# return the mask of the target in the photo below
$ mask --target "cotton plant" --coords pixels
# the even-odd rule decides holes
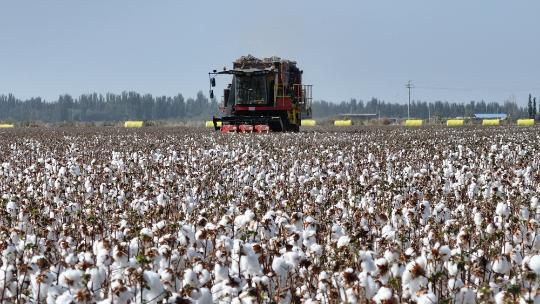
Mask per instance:
[[[0,254],[0,301],[38,303],[266,303],[270,302],[339,303],[476,303],[539,302],[540,273],[539,184],[536,173],[538,134],[524,129],[499,129],[488,132],[478,129],[365,130],[347,133],[315,132],[311,133],[225,136],[195,129],[188,132],[158,129],[141,132],[98,130],[72,130],[56,134],[35,130],[22,135],[17,141],[0,133]]]

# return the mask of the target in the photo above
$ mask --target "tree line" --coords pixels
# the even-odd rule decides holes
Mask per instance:
[[[411,101],[410,108],[410,117],[424,119],[438,117],[444,118],[463,117],[471,117],[476,113],[504,113],[511,117],[525,117],[527,114],[526,109],[518,106],[515,102],[510,101],[506,101],[502,104],[497,102],[487,102],[483,101],[472,101],[465,103],[442,101],[431,102],[419,101]],[[366,102],[354,99],[337,104],[325,101],[318,101],[313,103],[313,112],[315,117],[324,117],[352,113],[365,113],[376,114],[381,117],[398,118],[406,118],[408,113],[408,104],[386,102],[373,97],[372,99]]]
[[[536,101],[536,97],[533,98],[531,94],[529,94],[527,109],[528,114],[530,119],[536,119],[538,116],[537,106]]]
[[[219,115],[217,100],[208,98],[200,91],[195,98],[185,98],[180,94],[172,97],[162,96],[155,96],[133,92],[124,92],[120,94],[84,94],[76,98],[66,94],[53,101],[47,101],[39,97],[22,100],[11,94],[7,95],[0,95],[0,121],[20,122],[24,121],[47,122],[81,122],[104,121],[144,120],[194,120],[207,119],[213,115]],[[505,113],[514,118],[536,115],[536,105],[534,101],[534,115],[532,110],[533,106],[531,101],[527,108],[518,106],[515,102],[507,101],[503,103],[481,101],[477,102],[460,103],[443,101],[430,102],[418,101],[412,101],[410,105],[410,112],[412,117],[425,119],[429,117],[469,117],[477,113]],[[336,103],[322,100],[313,102],[313,117],[318,118],[329,118],[339,114],[356,113],[367,113],[376,114],[381,117],[400,118],[407,117],[407,104],[387,102],[375,98],[368,101],[353,99]]]
[[[26,100],[19,99],[12,95],[0,95],[0,121],[29,121],[52,122],[79,122],[102,121],[145,120],[188,120],[217,115],[218,105],[215,100],[210,100],[200,91],[195,98],[185,98],[180,94],[173,97],[161,96],[153,96],[149,94],[141,94],[134,92],[124,92],[120,94],[109,93],[104,95],[95,93],[91,94],[84,94],[75,99],[69,95],[61,95],[57,100],[48,102],[39,97]]]

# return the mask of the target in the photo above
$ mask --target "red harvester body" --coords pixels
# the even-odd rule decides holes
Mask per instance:
[[[232,81],[224,90],[223,99],[220,107],[223,117],[213,117],[214,127],[219,131],[218,122],[221,122],[221,129],[223,133],[236,132],[247,132],[290,131],[295,132],[299,131],[302,118],[311,117],[312,86],[302,84],[302,71],[296,66],[296,62],[275,57],[259,59],[249,55],[240,58],[234,62],[232,71],[225,69],[219,72],[215,70],[209,74],[211,87],[215,87],[215,76],[220,75],[232,75]],[[209,94],[213,97],[212,88]]]

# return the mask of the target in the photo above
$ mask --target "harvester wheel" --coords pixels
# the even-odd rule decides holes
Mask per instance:
[[[255,132],[260,133],[268,133],[270,129],[271,128],[267,125],[255,125],[254,128]]]
[[[238,131],[241,133],[252,133],[254,128],[253,125],[243,124],[238,127]]]
[[[237,132],[237,127],[234,125],[222,125],[221,130],[220,128],[221,133],[233,133]]]

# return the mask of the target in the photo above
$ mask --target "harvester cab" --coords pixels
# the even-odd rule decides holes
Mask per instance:
[[[224,133],[237,132],[299,131],[302,118],[311,118],[312,86],[302,84],[302,71],[296,66],[296,62],[275,57],[259,59],[249,55],[241,57],[233,63],[233,69],[229,70],[225,68],[221,71],[215,70],[209,73],[210,87],[210,98],[214,97],[213,89],[216,85],[216,76],[221,75],[232,75],[232,82],[224,89],[220,107],[220,111],[225,115],[221,117],[213,117],[214,128]]]

